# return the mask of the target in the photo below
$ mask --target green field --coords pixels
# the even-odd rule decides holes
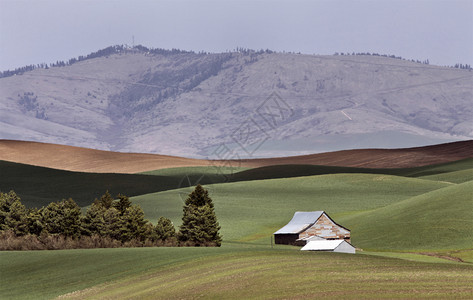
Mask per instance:
[[[107,190],[115,196],[120,193],[130,196],[134,196],[154,192],[174,189],[193,185],[197,182],[208,183],[215,183],[227,181],[228,169],[219,169],[220,173],[215,173],[215,167],[180,168],[176,171],[172,169],[149,172],[152,176],[141,174],[87,173],[66,171],[9,162],[0,161],[0,192],[6,192],[13,190],[19,195],[26,206],[33,207],[45,206],[51,202],[69,198],[73,198],[80,206],[90,205],[94,200],[104,194]]]
[[[312,298],[316,296],[327,298],[395,298],[413,298],[417,297],[440,298],[470,298],[473,292],[473,266],[459,263],[431,263],[411,261],[374,255],[358,255],[327,253],[305,253],[289,247],[250,246],[227,244],[220,248],[156,248],[110,249],[22,252],[8,252],[0,253],[2,261],[1,299],[43,299],[73,292],[68,298],[85,299],[185,299],[201,297],[214,299],[231,298]]]
[[[119,175],[135,195],[131,200],[143,208],[148,219],[154,222],[161,216],[169,217],[177,227],[180,223],[184,198],[192,190],[189,186],[200,180],[209,191],[221,226],[224,242],[221,248],[154,248],[0,252],[0,299],[46,299],[73,292],[72,298],[116,299],[121,298],[160,299],[213,298],[315,298],[469,298],[473,298],[473,159],[446,164],[419,168],[378,170],[312,166],[282,166],[244,170],[229,178],[213,172],[210,167],[166,169],[139,175],[74,173],[20,165],[0,166],[14,176],[8,179],[5,172],[0,179],[26,192],[30,197],[67,190],[68,186],[79,195],[80,190],[91,192],[105,184],[115,184],[112,193],[123,192]],[[271,246],[272,233],[287,223],[295,211],[308,211],[324,210],[339,223],[352,230],[352,243],[363,250],[356,255],[328,253],[306,253],[293,246]],[[460,259],[465,262],[455,262],[444,258]],[[36,181],[27,182],[33,177],[38,177]],[[82,207],[91,202],[83,201]]]
[[[261,236],[265,238],[261,242],[270,243],[271,234],[289,221],[295,211],[302,211],[325,210],[331,216],[335,218],[386,206],[414,196],[453,185],[449,183],[387,175],[359,174],[335,174],[327,175],[265,180],[207,185],[211,196],[214,200],[216,212],[222,226],[222,233],[226,241],[256,241]],[[170,218],[176,225],[181,222],[183,199],[192,190],[188,188],[150,194],[134,197],[132,201],[139,204],[145,211],[146,216],[154,223],[161,215]]]
[[[80,206],[87,206],[96,198],[108,190],[114,195],[121,193],[130,196],[135,196],[155,192],[177,189],[183,187],[193,186],[197,183],[206,184],[212,184],[282,178],[288,178],[317,175],[344,174],[383,174],[407,177],[423,177],[427,179],[459,183],[473,180],[473,158],[444,164],[422,167],[402,169],[373,169],[304,165],[294,165],[272,166],[252,169],[242,168],[229,168],[209,166],[205,167],[187,167],[166,169],[147,172],[140,174],[106,174],[73,172],[33,166],[3,161],[0,161],[0,191],[5,192],[13,190],[21,197],[24,204],[30,207],[40,207],[52,202],[72,197]]]
[[[343,223],[349,225],[352,230],[357,233],[353,241],[365,248],[387,249],[403,251],[407,250],[428,251],[433,249],[438,250],[473,249],[473,181],[471,181],[430,192],[414,197],[368,212],[359,214],[345,219]]]

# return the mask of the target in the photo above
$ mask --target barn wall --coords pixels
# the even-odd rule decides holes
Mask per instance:
[[[339,226],[333,222],[324,214],[317,220],[316,223],[299,234],[299,238],[304,238],[316,235],[323,238],[328,239],[343,239],[350,242],[350,232],[347,230]]]
[[[275,234],[275,244],[279,244],[294,245],[299,236],[298,234]]]

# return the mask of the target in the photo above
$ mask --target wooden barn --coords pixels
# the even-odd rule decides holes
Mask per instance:
[[[338,224],[334,221],[323,211],[314,211],[312,212],[296,212],[289,223],[274,233],[276,244],[299,245],[303,246],[308,242],[314,240],[344,240],[350,244],[350,230]]]

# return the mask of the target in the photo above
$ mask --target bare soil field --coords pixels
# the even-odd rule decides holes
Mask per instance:
[[[166,168],[192,166],[205,166],[209,163],[204,160],[193,159],[171,156],[151,154],[125,153],[97,150],[77,147],[43,143],[22,141],[4,140],[0,140],[0,160],[71,171],[105,173],[135,173]]]
[[[198,166],[208,166],[219,163],[205,160],[154,154],[126,153],[105,151],[61,145],[24,141],[0,140],[0,160],[72,171],[106,173],[135,173],[167,168]],[[372,149],[348,150],[290,157],[258,159],[248,159],[233,163],[234,166],[249,167],[258,167],[274,165],[300,164],[338,166],[347,167],[380,168],[401,168],[422,166],[449,162],[473,157],[473,140],[421,147],[400,149]]]
[[[377,168],[402,168],[417,167],[435,164],[445,163],[467,158],[473,157],[473,140],[442,144],[422,147],[395,149],[365,149],[347,150],[307,155],[290,157],[247,160],[242,161],[242,166],[249,167],[258,167],[270,165],[298,164],[322,165],[348,167]]]

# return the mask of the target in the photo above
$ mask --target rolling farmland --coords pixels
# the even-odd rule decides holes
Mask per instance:
[[[208,166],[190,166],[155,170],[138,174],[84,173],[59,170],[2,161],[3,181],[26,197],[29,206],[38,206],[58,196],[60,191],[79,199],[82,207],[89,205],[96,193],[103,193],[103,187],[112,184],[114,194],[128,187],[132,202],[141,205],[148,219],[154,222],[161,216],[169,217],[177,228],[181,221],[183,201],[192,188],[188,186],[200,180],[214,201],[216,213],[222,229],[223,245],[219,248],[143,248],[42,251],[0,251],[0,299],[50,299],[61,295],[73,299],[132,298],[149,299],[196,298],[202,295],[208,298],[302,298],[318,296],[326,298],[377,298],[381,294],[389,298],[412,298],[416,297],[439,298],[471,298],[473,282],[473,210],[472,157],[445,163],[408,168],[393,168],[371,169],[345,166],[289,165],[264,166],[222,170],[228,177],[213,173],[215,169]],[[299,247],[271,245],[272,233],[288,222],[295,211],[325,210],[338,222],[352,231],[352,243],[359,249],[356,255],[328,253],[300,253]],[[32,196],[49,194],[46,198],[38,200]]]

